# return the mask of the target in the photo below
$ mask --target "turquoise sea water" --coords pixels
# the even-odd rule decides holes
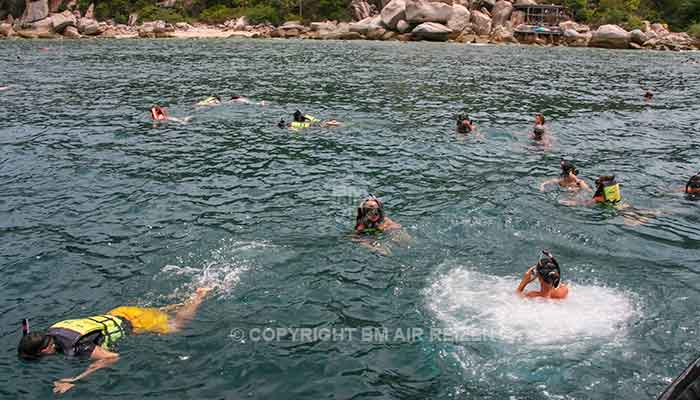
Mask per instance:
[[[698,354],[700,311],[698,203],[675,191],[700,168],[699,65],[683,62],[699,55],[556,48],[472,46],[422,43],[198,40],[80,41],[0,41],[0,79],[0,109],[0,398],[52,398],[51,381],[82,372],[88,362],[59,357],[32,364],[16,359],[21,318],[29,317],[35,330],[59,320],[100,313],[120,305],[158,306],[183,301],[194,287],[206,284],[217,288],[186,331],[172,336],[131,336],[120,344],[121,361],[78,384],[65,398],[388,399],[652,399]],[[597,175],[616,174],[630,205],[664,212],[643,225],[630,226],[615,209],[561,206],[572,194],[555,189],[541,194],[539,183],[558,174],[561,156],[573,159],[589,185]],[[389,214],[412,238],[402,242],[380,239],[393,253],[383,257],[349,240],[356,206],[368,192],[382,197]],[[559,260],[571,297],[560,303],[521,301],[512,292],[542,248],[550,248]],[[275,126],[297,108],[321,118],[344,121],[343,128],[290,133]],[[233,104],[198,110],[193,104],[210,95],[244,95],[269,106]],[[527,138],[535,112],[545,113],[554,143],[546,149]],[[193,116],[191,123],[152,126],[147,109],[158,102],[176,116]],[[454,133],[452,116],[468,111],[483,136],[469,139]],[[646,87],[657,94],[650,104],[641,99]]]

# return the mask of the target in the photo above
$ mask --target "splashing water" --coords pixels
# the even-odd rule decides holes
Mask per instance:
[[[478,338],[502,342],[537,346],[571,344],[583,345],[597,339],[612,339],[624,337],[628,322],[636,313],[631,296],[611,288],[569,284],[570,292],[567,299],[559,301],[540,299],[522,299],[514,292],[519,282],[515,279],[493,276],[460,267],[440,277],[425,291],[428,307],[447,330],[457,337],[472,340]]]
[[[210,258],[198,267],[183,265],[167,265],[161,270],[161,274],[192,277],[186,285],[187,290],[198,287],[209,287],[223,295],[228,295],[239,282],[242,274],[250,269],[251,263],[249,259],[251,251],[255,251],[258,249],[271,247],[269,243],[257,241],[250,242],[234,241],[225,241],[221,247],[213,251]]]

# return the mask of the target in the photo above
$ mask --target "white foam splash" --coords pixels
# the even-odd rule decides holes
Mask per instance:
[[[228,294],[240,283],[241,275],[251,268],[251,263],[249,259],[249,251],[272,246],[265,242],[224,241],[221,247],[213,251],[210,258],[200,266],[176,265],[165,265],[160,273],[179,276],[187,276],[192,277],[187,286],[191,288],[198,287],[211,287],[217,292],[224,295]]]
[[[577,285],[567,282],[570,288],[569,296],[565,300],[523,299],[514,292],[520,280],[489,275],[461,267],[437,278],[425,292],[428,307],[447,330],[457,337],[469,340],[491,340],[522,345],[541,345],[582,344],[596,339],[624,337],[628,321],[636,314],[634,303],[630,296],[617,290],[605,287]]]

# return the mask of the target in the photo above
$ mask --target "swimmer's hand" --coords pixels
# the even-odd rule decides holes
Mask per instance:
[[[73,379],[61,379],[53,382],[54,386],[53,391],[54,394],[62,394],[73,388],[76,384],[70,383],[74,381]]]

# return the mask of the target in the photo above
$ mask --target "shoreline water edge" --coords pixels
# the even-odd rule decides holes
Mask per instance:
[[[156,38],[280,38],[335,40],[431,41],[477,44],[523,44],[543,46],[594,47],[616,49],[675,51],[697,51],[700,47],[700,39],[685,33],[670,32],[665,24],[642,21],[642,28],[628,31],[617,25],[603,25],[595,29],[571,20],[562,12],[562,19],[546,24],[531,24],[529,7],[554,7],[537,5],[534,0],[496,1],[491,7],[469,8],[458,1],[392,0],[377,14],[366,13],[364,18],[355,22],[326,21],[303,24],[299,21],[288,21],[278,26],[270,24],[251,24],[245,16],[216,25],[180,22],[172,24],[161,20],[138,22],[138,15],[130,16],[128,24],[117,24],[112,21],[96,21],[93,4],[83,14],[77,9],[51,13],[46,0],[30,1],[21,18],[7,17],[0,25],[0,38],[13,39]]]

